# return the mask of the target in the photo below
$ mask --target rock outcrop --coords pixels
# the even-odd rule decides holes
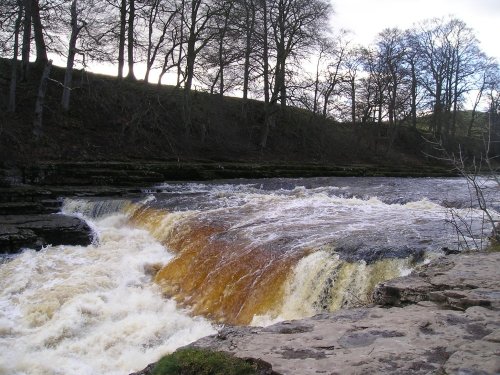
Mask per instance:
[[[93,239],[93,233],[87,224],[79,218],[55,214],[60,211],[63,202],[62,197],[124,196],[122,195],[140,193],[141,188],[133,188],[98,186],[57,186],[41,187],[29,185],[0,186],[0,253],[13,253],[18,252],[23,248],[39,249],[49,244],[54,245],[89,245]]]
[[[440,258],[416,271],[409,276],[393,279],[378,285],[373,294],[373,299],[376,304],[384,306],[398,306],[426,301],[432,301],[450,309],[464,310],[472,306],[481,306],[500,310],[500,259],[497,254],[477,255],[459,255]]]
[[[49,244],[56,246],[65,244],[70,245],[88,245],[92,242],[93,236],[91,228],[82,220],[76,217],[67,216],[58,214],[36,215],[6,215],[0,216],[0,253],[10,253],[19,251],[23,248],[39,249]]]
[[[380,284],[376,290],[374,300],[382,305],[321,314],[310,318],[294,321],[286,321],[267,327],[225,327],[217,335],[201,338],[191,346],[226,351],[242,358],[256,358],[271,364],[274,371],[283,374],[494,374],[500,373],[500,279],[498,271],[500,267],[500,253],[458,255],[438,259],[414,274]]]

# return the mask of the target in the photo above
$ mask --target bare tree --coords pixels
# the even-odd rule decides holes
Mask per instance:
[[[135,37],[134,32],[135,16],[136,18],[135,11],[136,11],[135,6],[135,0],[129,0],[128,17],[127,24],[128,28],[127,31],[127,50],[128,72],[126,78],[132,80],[136,79],[134,72],[134,57]]]
[[[18,71],[17,73],[18,62],[19,42],[19,36],[20,32],[23,13],[23,4],[21,0],[17,0],[18,7],[16,21],[15,19],[14,37],[13,50],[13,54],[11,68],[11,76],[9,93],[9,97],[8,112],[15,112],[16,108],[16,100],[17,80]]]
[[[261,151],[266,147],[269,134],[269,130],[274,120],[274,114],[271,114],[270,105],[270,85],[269,62],[268,24],[268,15],[267,0],[261,0],[261,9],[262,29],[260,35],[260,39],[262,43],[262,61],[263,79],[264,101],[264,120],[261,129],[259,144]]]
[[[147,21],[147,34],[148,38],[147,43],[146,71],[144,81],[148,82],[151,69],[153,68],[156,58],[166,42],[167,42],[169,31],[174,29],[174,24],[175,18],[178,13],[179,9],[175,2],[167,2],[158,0],[154,0],[142,9],[145,14],[143,16]]]
[[[36,48],[36,64],[41,66],[45,66],[48,61],[47,52],[43,30],[43,27],[40,12],[40,7],[39,0],[32,0],[32,16],[34,36]]]
[[[356,93],[357,89],[357,81],[361,68],[361,52],[360,48],[350,48],[346,56],[345,65],[344,89],[347,94],[350,100],[350,119],[353,125],[355,125],[357,121],[357,97]]]
[[[37,140],[43,135],[43,114],[44,106],[47,84],[52,66],[52,62],[50,59],[45,66],[41,77],[36,100],[35,105],[35,114],[33,122],[33,134]]]
[[[242,27],[244,31],[245,39],[244,61],[243,72],[243,116],[245,120],[247,118],[249,85],[251,65],[250,59],[255,47],[255,29],[257,6],[254,0],[242,0],[244,12],[243,23]]]
[[[69,15],[66,21],[69,25],[70,38],[68,44],[66,65],[61,102],[62,111],[68,111],[70,107],[70,101],[71,93],[73,89],[72,84],[73,71],[77,54],[81,55],[84,66],[87,55],[92,59],[98,59],[100,45],[108,30],[103,26],[107,24],[106,12],[107,8],[107,4],[96,0],[85,0],[87,1],[72,0],[69,11]]]
[[[491,121],[484,135],[484,149],[482,153],[469,159],[464,155],[460,146],[457,153],[447,151],[441,141],[431,142],[438,153],[438,158],[451,164],[458,173],[465,179],[469,192],[470,201],[469,206],[461,210],[450,208],[448,222],[454,227],[457,234],[459,246],[467,250],[477,250],[481,251],[487,249],[487,242],[483,242],[486,234],[493,241],[500,244],[500,234],[499,219],[496,215],[492,205],[500,203],[497,199],[500,191],[500,181],[498,177],[498,172],[493,165],[493,158],[498,158],[498,154],[492,157],[490,155],[490,149],[492,144],[491,131]],[[481,214],[477,214],[478,209]]]
[[[287,66],[288,61],[291,57],[295,57],[307,52],[310,46],[313,46],[315,41],[318,36],[318,30],[327,30],[326,23],[329,17],[331,9],[329,3],[323,0],[269,0],[268,10],[269,12],[269,22],[271,27],[274,44],[276,65],[274,71],[275,79],[273,93],[274,97],[279,98],[282,108],[286,107],[287,91],[287,84],[286,80]]]
[[[329,113],[329,108],[332,97],[335,93],[340,94],[342,90],[341,86],[343,81],[345,80],[344,74],[347,55],[350,42],[347,38],[347,31],[342,31],[332,40],[331,40],[329,48],[326,50],[329,62],[324,73],[324,77],[323,88],[321,92],[323,99],[323,104],[322,115],[326,118]]]
[[[68,112],[69,108],[70,98],[72,80],[72,76],[75,56],[77,52],[76,45],[77,39],[80,32],[82,28],[86,26],[86,22],[84,21],[79,24],[77,8],[78,0],[73,0],[71,6],[71,34],[69,44],[67,62],[65,74],[61,104],[63,110]]]
[[[467,136],[471,137],[475,123],[479,105],[482,101],[485,94],[488,90],[494,90],[500,83],[500,69],[497,62],[494,59],[490,58],[482,61],[482,64],[477,71],[480,75],[475,83],[476,83],[476,96],[475,94],[469,125],[467,131]],[[493,102],[491,93],[490,91],[490,103]]]
[[[419,83],[424,89],[428,97],[428,103],[432,111],[431,130],[437,135],[442,136],[455,135],[457,123],[457,115],[467,94],[477,87],[474,83],[478,81],[478,70],[484,57],[479,48],[473,32],[463,21],[453,18],[448,20],[444,19],[433,19],[422,22],[413,30],[412,41],[412,47],[419,56],[418,66],[419,72]]]
[[[24,17],[23,26],[22,56],[21,75],[21,80],[26,81],[28,77],[29,64],[29,60],[31,48],[31,38],[32,22],[31,24],[32,16],[32,4],[31,0],[23,0]]]
[[[190,0],[188,3],[188,11],[184,13],[183,24],[186,28],[186,60],[185,73],[186,77],[184,85],[184,93],[183,114],[186,134],[189,135],[191,128],[191,92],[195,70],[195,62],[199,54],[216,34],[210,32],[209,28],[212,18],[218,9],[207,0]]]
[[[124,72],[125,52],[126,30],[127,8],[127,0],[121,0],[119,9],[120,19],[119,25],[118,50],[118,76],[120,79],[124,77]]]
[[[419,62],[418,43],[415,37],[416,34],[410,30],[405,30],[405,40],[406,52],[404,56],[411,82],[410,83],[410,108],[411,126],[416,129],[417,125],[417,113],[419,105],[421,101],[419,95],[419,74],[418,70]]]

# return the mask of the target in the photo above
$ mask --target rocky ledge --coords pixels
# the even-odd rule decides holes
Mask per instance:
[[[0,186],[0,253],[13,253],[18,252],[23,248],[39,249],[49,244],[54,245],[89,245],[93,239],[93,233],[87,224],[81,219],[60,214],[61,207],[63,202],[62,197],[122,196],[140,193],[141,188],[132,188],[101,186],[46,186],[42,187],[30,185]]]
[[[39,249],[47,245],[88,245],[92,242],[93,236],[91,228],[82,220],[76,217],[67,216],[59,214],[38,214],[34,215],[0,215],[0,253],[11,253],[20,251],[23,248]]]
[[[396,279],[379,285],[374,294],[374,302],[380,305],[321,314],[307,319],[283,322],[267,327],[226,327],[216,335],[203,338],[190,346],[226,351],[242,358],[253,358],[269,363],[275,372],[284,374],[500,374],[500,279],[498,271],[500,267],[500,253],[483,254],[456,255],[438,259],[409,276]]]

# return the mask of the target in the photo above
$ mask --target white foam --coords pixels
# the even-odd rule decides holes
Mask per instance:
[[[161,356],[201,337],[215,332],[213,326],[203,318],[191,317],[187,311],[178,308],[174,301],[163,298],[159,289],[152,281],[146,270],[151,264],[165,264],[172,256],[145,231],[124,226],[125,218],[123,214],[114,214],[96,222],[101,234],[100,245],[87,247],[69,246],[49,247],[39,252],[28,250],[0,267],[0,279],[3,287],[0,293],[0,373],[16,375],[27,374],[125,374],[141,369]]]

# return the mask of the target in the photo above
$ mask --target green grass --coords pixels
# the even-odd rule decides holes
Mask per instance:
[[[246,362],[227,353],[201,349],[188,348],[179,350],[162,358],[156,365],[152,373],[154,375],[248,375],[257,374],[256,370],[251,364]]]

